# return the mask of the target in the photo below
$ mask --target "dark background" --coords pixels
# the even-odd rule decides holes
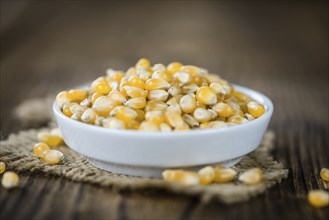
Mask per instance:
[[[114,192],[110,189],[100,189],[94,186],[71,182],[63,179],[38,175],[22,174],[25,189],[11,194],[1,189],[1,217],[6,217],[73,218],[119,218],[124,219],[157,218],[185,219],[214,218],[233,219],[237,217],[248,219],[327,219],[329,208],[318,210],[310,207],[305,200],[307,191],[314,188],[323,188],[324,184],[319,179],[318,171],[324,166],[329,167],[328,123],[328,3],[324,1],[232,1],[140,1],[136,2],[82,1],[1,1],[0,35],[1,39],[1,136],[6,137],[9,133],[23,128],[13,114],[14,107],[24,100],[36,97],[42,97],[92,80],[105,72],[105,68],[126,69],[142,57],[147,57],[154,63],[175,61],[202,66],[234,83],[243,85],[265,93],[274,101],[275,111],[270,127],[277,135],[274,157],[290,169],[289,178],[266,193],[246,203],[228,207],[214,201],[204,207],[198,199],[161,192]],[[44,210],[36,209],[39,203]]]

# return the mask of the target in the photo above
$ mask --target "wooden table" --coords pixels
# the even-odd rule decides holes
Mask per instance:
[[[275,112],[270,126],[277,134],[276,146],[273,156],[290,170],[289,177],[266,193],[247,202],[231,206],[227,206],[214,201],[202,206],[198,198],[153,191],[133,192],[129,191],[117,192],[109,188],[104,188],[39,174],[21,173],[23,188],[8,192],[1,187],[0,205],[1,219],[326,219],[329,214],[329,208],[317,209],[310,207],[306,200],[306,194],[311,189],[324,188],[318,174],[321,167],[329,167],[328,120],[328,3],[324,2],[231,2],[149,2],[63,1],[32,1],[25,3],[14,1],[1,1],[1,134],[4,139],[9,133],[25,128],[13,115],[13,108],[23,100],[35,97],[42,97],[91,80],[104,73],[105,68],[126,69],[141,57],[149,57],[154,63],[176,61],[204,66],[232,82],[256,89],[271,97],[275,105]]]

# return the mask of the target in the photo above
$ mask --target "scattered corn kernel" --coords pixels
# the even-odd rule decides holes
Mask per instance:
[[[239,176],[239,181],[240,181],[248,185],[256,185],[260,183],[264,180],[263,173],[263,171],[259,168],[253,168],[246,171]]]
[[[39,134],[38,132],[38,137],[39,141],[44,143],[48,145],[49,147],[53,148],[58,146],[62,144],[63,144],[63,139],[62,137],[57,135],[53,135],[48,132],[40,132]]]
[[[47,144],[43,143],[38,143],[34,145],[33,151],[36,156],[40,158],[44,157],[43,156],[43,154],[46,150],[50,150],[50,148]]]
[[[329,205],[329,193],[327,191],[323,190],[311,190],[308,194],[307,196],[309,203],[313,206],[317,208],[321,208],[325,207]]]
[[[179,170],[165,170],[162,174],[164,180],[171,182],[179,183],[181,184],[190,186],[197,185],[200,183],[200,179],[197,173],[189,171]]]
[[[214,168],[210,166],[207,166],[203,168],[198,171],[198,172],[200,179],[200,183],[203,185],[207,185],[213,182],[215,178],[215,172]]]
[[[49,164],[54,165],[58,164],[62,161],[64,157],[63,153],[57,150],[47,150],[43,153],[43,157],[42,157],[45,162]]]
[[[215,174],[214,181],[218,183],[222,183],[231,182],[236,177],[237,173],[234,169],[222,167],[221,166],[217,166],[214,168]]]
[[[6,169],[6,164],[4,162],[0,162],[0,174],[4,173]]]
[[[320,176],[322,180],[323,179],[325,181],[329,181],[329,169],[327,168],[322,168],[320,172]]]
[[[2,177],[2,181],[1,182],[3,187],[7,189],[11,189],[17,187],[19,183],[19,177],[16,173],[11,171],[8,171],[4,173]]]

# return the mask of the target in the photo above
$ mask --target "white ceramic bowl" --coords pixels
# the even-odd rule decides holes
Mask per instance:
[[[245,93],[258,102],[265,105],[266,113],[260,117],[244,124],[215,129],[198,130],[174,132],[153,132],[126,130],[116,130],[83,123],[69,118],[63,114],[58,106],[54,103],[53,108],[54,114],[65,141],[68,146],[77,152],[87,157],[92,164],[97,167],[112,172],[136,176],[143,176],[160,177],[161,173],[164,169],[181,167],[195,169],[208,164],[220,164],[228,167],[233,165],[240,161],[243,156],[249,153],[258,147],[270,121],[273,111],[273,105],[270,99],[264,95],[253,90],[240,86],[234,85],[235,90]]]

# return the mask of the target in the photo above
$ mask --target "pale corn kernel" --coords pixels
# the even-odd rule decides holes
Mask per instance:
[[[150,100],[152,101],[148,101],[146,106],[145,109],[148,113],[148,111],[153,111],[158,110],[165,111],[168,107],[168,105],[162,101],[156,100]]]
[[[196,66],[190,65],[185,65],[181,67],[180,70],[188,73],[192,75],[196,75],[200,74],[200,68]]]
[[[50,147],[53,148],[58,146],[62,144],[63,144],[63,138],[60,136],[56,135],[52,135],[48,132],[39,132],[38,134],[38,138],[40,142],[42,142],[46,144]]]
[[[141,98],[134,98],[130,99],[127,101],[125,103],[126,106],[134,109],[141,109],[145,107],[146,105],[146,99],[143,97],[139,97]]]
[[[240,108],[243,113],[248,113],[248,109],[247,104],[246,102],[238,102],[238,104]]]
[[[210,74],[206,74],[208,75],[203,75],[207,80],[209,83],[216,82],[220,82],[222,80],[218,75]]]
[[[231,182],[236,177],[237,173],[234,169],[230,168],[220,167],[222,166],[218,166],[214,167],[214,169],[215,173],[214,182],[220,183],[224,183]]]
[[[159,64],[154,64],[152,68],[152,69],[154,72],[157,71],[163,71],[167,70],[166,66],[161,63],[157,63]]]
[[[88,94],[88,90],[82,89],[74,89],[76,90],[71,90],[68,92],[70,97],[70,100],[73,102],[80,102],[85,99],[87,98]]]
[[[170,104],[166,110],[168,112],[175,112],[180,115],[182,114],[181,106],[180,105],[176,103],[172,103],[171,106]]]
[[[174,63],[170,63],[167,67],[168,71],[171,71],[169,72],[174,73],[180,70],[182,66],[182,64],[178,62],[172,62]]]
[[[137,68],[137,73],[139,78],[145,81],[146,81],[151,78],[152,74],[146,70],[141,68]]]
[[[4,173],[6,169],[6,164],[4,162],[0,162],[0,174]]]
[[[145,111],[140,109],[135,109],[135,111],[137,114],[136,120],[139,122],[142,122],[145,118]]]
[[[210,112],[211,116],[211,120],[213,120],[217,118],[218,116],[217,112],[215,110],[211,109],[206,109]]]
[[[43,153],[43,157],[42,157],[45,162],[52,165],[56,165],[60,163],[64,158],[64,157],[63,153],[57,150],[47,150]]]
[[[118,91],[111,91],[108,95],[109,98],[113,100],[115,100],[121,103],[124,103],[126,101],[126,97],[120,92]]]
[[[148,68],[152,65],[151,64],[149,60],[145,58],[140,58],[142,59],[138,60],[137,64],[136,62],[136,67],[144,67]]]
[[[43,157],[43,153],[47,150],[50,150],[50,148],[47,144],[43,143],[38,143],[34,145],[33,150],[34,153],[37,157],[41,158]]]
[[[80,104],[81,106],[85,107],[89,107],[91,103],[91,101],[87,96],[87,98],[81,101]]]
[[[137,114],[134,110],[128,107],[122,106],[118,106],[117,108],[116,106],[115,116],[116,118],[125,122],[126,123],[136,119],[138,115]]]
[[[81,117],[81,121],[92,124],[96,123],[95,122],[95,121],[97,114],[96,110],[91,108],[89,108],[85,110]]]
[[[189,73],[181,71],[174,73],[174,75],[173,76],[176,81],[180,83],[180,85],[185,85],[191,82],[191,75]]]
[[[200,179],[200,183],[203,185],[207,185],[213,182],[215,177],[215,171],[213,167],[211,166],[207,166],[203,168],[198,171],[198,174]]]
[[[243,117],[244,115],[244,114],[241,109],[239,104],[238,104],[236,99],[234,98],[236,97],[232,97],[230,98],[225,100],[224,102],[230,106],[233,110],[233,115],[239,115]]]
[[[245,113],[244,116],[248,121],[251,121],[255,119],[253,116],[247,113]]]
[[[190,130],[190,129],[189,125],[185,122],[183,122],[183,124],[176,126],[174,130],[177,131],[183,131]]]
[[[185,114],[182,116],[184,121],[185,122],[190,126],[188,127],[195,128],[199,126],[199,122],[196,121],[194,117],[188,114]]]
[[[322,180],[327,181],[329,181],[329,169],[327,168],[322,168],[320,172],[320,176]]]
[[[184,94],[193,93],[195,93],[199,88],[200,87],[193,83],[190,84],[186,85],[185,84],[182,88],[182,90]]]
[[[191,81],[191,83],[193,83],[200,87],[201,86],[208,86],[209,82],[208,84],[208,80],[204,77],[199,75],[193,75]]]
[[[159,127],[160,131],[168,131],[166,132],[171,131],[172,131],[172,128],[166,123],[164,122],[160,124]]]
[[[329,205],[329,193],[327,191],[323,190],[312,190],[307,194],[308,201],[312,206],[317,208],[321,208],[325,207]]]
[[[201,122],[208,122],[211,118],[212,114],[208,111],[206,109],[200,108],[196,108],[193,114],[193,115],[196,120],[196,121]]]
[[[70,111],[74,114],[80,115],[80,117],[83,113],[87,108],[87,107],[82,106],[78,104],[74,105],[71,105],[70,107]]]
[[[224,97],[226,95],[226,91],[223,86],[220,83],[214,82],[212,83],[211,83],[209,87],[211,88],[214,93],[221,97]]]
[[[234,115],[230,117],[229,117],[227,121],[228,122],[236,124],[242,124],[247,122],[249,121],[245,118],[239,115]]]
[[[125,122],[122,121],[116,118],[107,118],[102,120],[102,126],[106,128],[115,129],[125,129]]]
[[[179,103],[182,110],[182,111],[186,113],[190,113],[194,112],[194,111],[197,107],[196,103],[196,99],[193,97],[189,95],[185,95],[180,99],[180,103]]]
[[[69,93],[67,91],[63,91],[59,93],[56,97],[56,103],[61,109],[65,103],[67,106],[71,102]]]
[[[211,108],[216,111],[219,117],[229,117],[234,114],[232,113],[234,112],[232,107],[229,105],[225,103],[218,103],[216,104]]]
[[[202,129],[206,129],[209,123],[210,122],[203,122],[202,124],[201,122],[199,128]]]
[[[151,91],[149,90],[165,89],[169,89],[171,86],[171,84],[164,80],[160,78],[150,78],[152,79],[148,79],[145,84],[145,89]]]
[[[139,89],[144,89],[145,87],[145,81],[137,76],[133,76],[129,78],[127,82],[128,82],[127,85],[134,87],[141,88]]]
[[[264,179],[263,175],[263,171],[259,168],[253,168],[246,171],[239,176],[239,181],[240,181],[248,185],[256,185],[262,183]]]
[[[96,92],[94,93],[93,94],[91,98],[91,103],[93,104],[96,100],[98,98],[104,95],[101,93]]]
[[[177,95],[177,96],[170,98],[166,103],[167,105],[178,104],[179,104],[180,100],[183,96],[184,95]]]
[[[197,108],[202,108],[206,109],[206,105],[202,103],[201,103],[198,101],[196,102]]]
[[[168,89],[168,92],[171,96],[176,97],[174,96],[180,95],[182,94],[182,90],[179,86],[179,85],[176,84],[172,86]]]
[[[137,87],[129,86],[124,86],[124,88],[127,93],[129,97],[134,98],[138,98],[142,97],[146,98],[148,94],[148,91],[141,89]]]
[[[141,123],[138,129],[138,130],[151,131],[158,131],[159,129],[157,125],[158,124],[153,123],[155,122],[149,121],[145,121]]]
[[[119,81],[111,80],[109,81],[108,82],[111,88],[111,91],[118,91],[119,89],[119,84],[120,82]]]
[[[103,124],[103,120],[106,118],[102,116],[96,116],[95,123],[95,125],[100,126],[104,125]]]
[[[63,137],[61,130],[57,127],[56,127],[52,129],[51,128],[50,134],[53,135],[61,137]]]
[[[228,123],[226,123],[222,121],[211,121],[207,124],[206,128],[220,128],[229,126],[226,124]]]
[[[172,111],[170,112],[166,112],[165,117],[166,122],[171,126],[176,128],[177,127],[183,126],[184,125],[184,121],[181,115],[176,112],[172,112]]]
[[[177,170],[165,170],[162,174],[164,180],[166,181],[178,183],[189,186],[198,185],[199,185],[200,181],[200,179],[197,173],[191,171]]]
[[[73,114],[70,110],[70,108],[72,104],[77,104],[75,103],[70,103],[68,104],[64,104],[62,108],[63,114],[67,116],[67,117],[71,117]]]
[[[169,95],[169,93],[167,91],[163,90],[151,90],[150,92],[149,90],[148,99],[151,100],[155,100],[166,101]]]
[[[126,123],[126,127],[127,129],[136,130],[139,128],[140,123],[136,120],[131,120],[133,121],[130,121]]]
[[[248,110],[248,111],[253,117],[257,118],[264,114],[265,113],[265,109],[264,106],[261,105],[257,103],[252,101],[247,104]]]
[[[243,93],[238,91],[235,91],[234,90],[233,95],[238,98],[239,101],[248,103],[252,101],[250,97]]]
[[[124,77],[125,73],[121,71],[117,71],[112,69],[110,69],[106,70],[106,72],[108,77],[106,78],[108,81],[113,80],[119,82],[120,82],[123,77]]]
[[[17,187],[19,184],[19,177],[15,172],[11,171],[8,171],[4,173],[2,177],[2,181],[1,182],[3,187],[7,189],[11,189]]]
[[[126,76],[131,76],[137,74],[137,68],[135,67],[130,67],[126,72]],[[145,69],[144,67],[143,70]],[[121,80],[122,82],[122,79]]]
[[[217,103],[217,97],[215,93],[208,87],[206,86],[204,86],[199,88],[196,94],[196,99],[200,102],[206,105],[213,105]]]
[[[102,96],[98,98],[97,98],[93,104],[92,108],[94,108],[100,116],[108,116],[111,110],[117,106],[119,106],[121,103],[115,100],[110,99],[108,96]]]
[[[172,78],[172,76],[170,72],[163,70],[161,71],[157,71],[152,74],[152,78],[156,78],[166,80],[164,81],[170,82]]]
[[[146,112],[145,116],[145,120],[148,121],[150,121],[156,124],[157,125],[159,125],[165,121],[165,116],[163,112],[164,111],[155,110],[157,111],[150,111]]]

